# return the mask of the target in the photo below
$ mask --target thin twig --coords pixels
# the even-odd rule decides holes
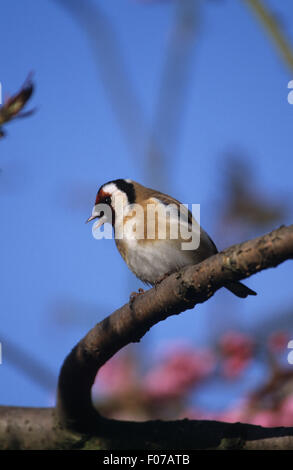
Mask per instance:
[[[276,18],[269,10],[267,6],[265,6],[264,2],[260,0],[242,0],[250,6],[257,17],[264,27],[274,43],[284,60],[291,70],[293,70],[293,50],[291,45],[283,30],[281,28]]]

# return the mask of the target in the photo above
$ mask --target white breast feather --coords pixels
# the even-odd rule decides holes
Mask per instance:
[[[123,242],[127,251],[127,261],[130,268],[138,278],[147,283],[154,284],[157,279],[167,273],[174,272],[186,265],[194,263],[194,253],[191,251],[181,250],[181,239],[175,240],[161,240],[142,242],[138,242],[135,238],[133,232],[133,226],[134,220],[132,218],[124,224],[124,231]],[[178,225],[178,209],[171,211],[169,223]],[[143,220],[135,219],[136,224],[143,224]],[[162,204],[157,200],[153,200],[157,204]]]

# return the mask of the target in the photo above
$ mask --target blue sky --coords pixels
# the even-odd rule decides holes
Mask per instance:
[[[34,72],[36,91],[30,104],[38,109],[33,116],[7,126],[8,136],[0,142],[1,286],[0,308],[1,314],[0,340],[3,346],[3,363],[0,367],[1,385],[0,404],[47,406],[54,398],[9,364],[5,357],[5,337],[46,364],[56,377],[65,356],[79,339],[97,322],[127,301],[130,293],[142,284],[129,273],[112,240],[97,241],[92,237],[90,227],[84,223],[91,211],[97,189],[105,182],[117,178],[131,178],[146,184],[144,153],[147,140],[138,143],[136,152],[132,152],[116,119],[85,31],[58,3],[53,1],[3,0],[1,7],[1,27],[2,43],[0,77],[4,93],[15,93],[30,70]],[[255,186],[273,201],[290,200],[292,196],[292,136],[293,108],[287,101],[287,84],[293,77],[252,14],[241,1],[226,0],[222,2],[205,2],[201,10],[199,31],[195,42],[188,83],[188,92],[181,121],[177,151],[169,156],[166,181],[168,192],[184,202],[201,203],[201,221],[212,237],[222,207],[223,155],[232,148],[241,149],[255,170]],[[174,10],[171,2],[152,3],[129,0],[95,0],[107,16],[119,41],[125,66],[144,114],[147,133],[151,128]],[[186,339],[196,345],[206,344],[210,336],[211,318],[219,328],[221,309],[229,310],[231,325],[251,329],[263,319],[293,303],[291,264],[287,263],[273,270],[263,272],[247,280],[247,284],[258,292],[259,296],[244,301],[235,299],[227,292],[219,292],[207,303],[157,325],[138,347],[156,351],[169,341]],[[293,44],[293,11],[291,1],[269,2],[281,17],[288,36]],[[64,305],[69,305],[71,314],[69,320],[57,318]],[[215,240],[219,247],[223,247],[221,240]]]

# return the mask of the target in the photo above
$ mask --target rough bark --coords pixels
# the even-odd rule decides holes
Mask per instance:
[[[60,373],[58,388],[57,406],[55,410],[44,409],[0,407],[0,448],[56,448],[151,449],[246,448],[268,448],[293,449],[293,428],[274,428],[266,429],[256,426],[237,423],[231,424],[208,421],[192,421],[131,423],[108,420],[100,416],[91,404],[91,387],[99,368],[119,350],[131,342],[137,342],[156,323],[205,301],[229,281],[243,279],[262,270],[276,266],[286,260],[293,258],[293,225],[286,227],[282,227],[264,236],[231,247],[197,265],[188,267],[170,276],[159,285],[117,310],[98,324],[78,343],[65,360]]]
[[[260,426],[238,423],[232,424],[214,421],[192,421],[187,419],[178,421],[150,421],[141,423],[114,421],[101,418],[96,430],[89,433],[80,433],[66,429],[60,425],[56,411],[50,408],[0,407],[0,450],[14,449],[31,450],[66,450],[70,449],[89,450],[134,450],[143,449],[155,451],[164,450],[196,450],[200,449],[219,450],[267,450],[271,449],[280,450],[293,449],[293,428],[264,428]]]

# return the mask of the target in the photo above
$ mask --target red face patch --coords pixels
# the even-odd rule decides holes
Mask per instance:
[[[95,205],[100,204],[98,203],[103,203],[106,198],[110,196],[110,194],[103,191],[103,189],[101,189],[98,193],[96,197]]]
[[[110,203],[111,201],[111,194],[103,191],[103,189],[101,189],[97,194],[96,198],[95,205],[100,204],[106,204],[110,206],[112,214],[112,225],[114,225],[115,221],[115,212],[113,208]],[[103,210],[100,216],[104,215],[104,214]],[[109,199],[109,201],[106,201],[106,199]]]

